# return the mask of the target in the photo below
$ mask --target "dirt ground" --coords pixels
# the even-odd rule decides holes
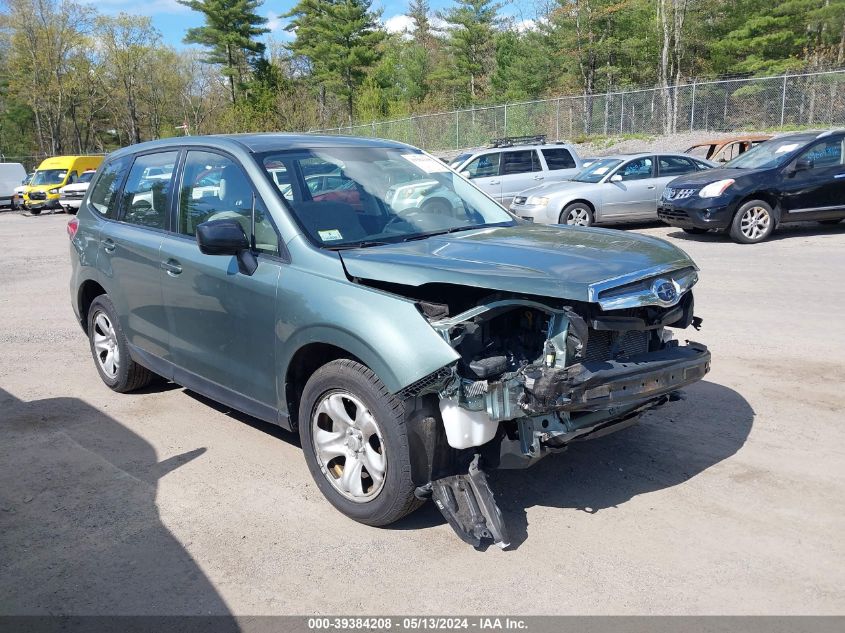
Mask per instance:
[[[694,337],[712,347],[714,368],[705,381],[688,389],[688,399],[646,415],[640,424],[611,436],[581,444],[526,471],[494,472],[491,481],[514,537],[512,551],[475,551],[455,537],[431,503],[391,529],[368,528],[345,518],[324,501],[310,477],[295,436],[223,408],[173,385],[161,384],[132,395],[114,394],[101,383],[69,304],[67,216],[28,217],[3,212],[0,223],[0,614],[338,614],[841,614],[845,609],[845,286],[845,226],[783,228],[769,243],[741,247],[720,236],[689,236],[661,225],[629,228],[665,238],[688,251],[702,269],[695,302],[705,328]]]

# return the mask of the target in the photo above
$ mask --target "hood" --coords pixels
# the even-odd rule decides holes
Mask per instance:
[[[701,188],[708,184],[722,180],[732,178],[737,180],[741,177],[758,174],[768,170],[758,169],[714,168],[714,169],[682,175],[671,181],[667,186],[671,188],[692,188],[696,189]]]
[[[589,190],[593,190],[598,186],[602,186],[595,183],[589,183],[570,181],[556,181],[542,184],[525,190],[520,192],[520,196],[545,195],[566,194],[579,192]]]
[[[67,185],[61,188],[61,191],[73,192],[74,191],[86,191],[90,183],[85,182],[83,183],[75,183]]]
[[[485,228],[395,244],[343,251],[339,253],[349,275],[356,278],[414,286],[436,283],[447,283],[580,301],[595,301],[599,290],[694,265],[683,251],[660,239],[608,229],[519,224],[515,226]]]

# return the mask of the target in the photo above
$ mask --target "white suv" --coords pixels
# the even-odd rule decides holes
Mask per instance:
[[[543,136],[498,139],[488,147],[464,152],[450,162],[450,166],[507,208],[518,193],[543,183],[567,180],[576,174],[582,167],[582,161],[572,145],[561,142],[546,143]]]

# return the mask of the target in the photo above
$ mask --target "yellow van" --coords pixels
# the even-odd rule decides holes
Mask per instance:
[[[45,209],[60,209],[59,191],[63,186],[75,182],[82,173],[88,170],[97,169],[103,160],[104,156],[100,155],[92,156],[57,156],[45,159],[38,167],[23,195],[24,207],[33,214],[38,214]]]

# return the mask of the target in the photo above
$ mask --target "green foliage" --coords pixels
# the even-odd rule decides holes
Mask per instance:
[[[350,122],[354,119],[355,94],[367,75],[367,71],[379,60],[381,53],[379,46],[385,35],[378,27],[378,14],[372,11],[370,0],[301,0],[286,16],[292,19],[286,29],[297,34],[289,49],[307,60],[311,76],[324,88],[346,104],[347,115]]]
[[[478,103],[488,92],[490,79],[494,62],[494,43],[496,30],[500,23],[498,12],[502,6],[492,0],[455,0],[455,6],[441,15],[450,27],[445,43],[452,60],[453,80],[457,88],[459,101],[468,104]]]

